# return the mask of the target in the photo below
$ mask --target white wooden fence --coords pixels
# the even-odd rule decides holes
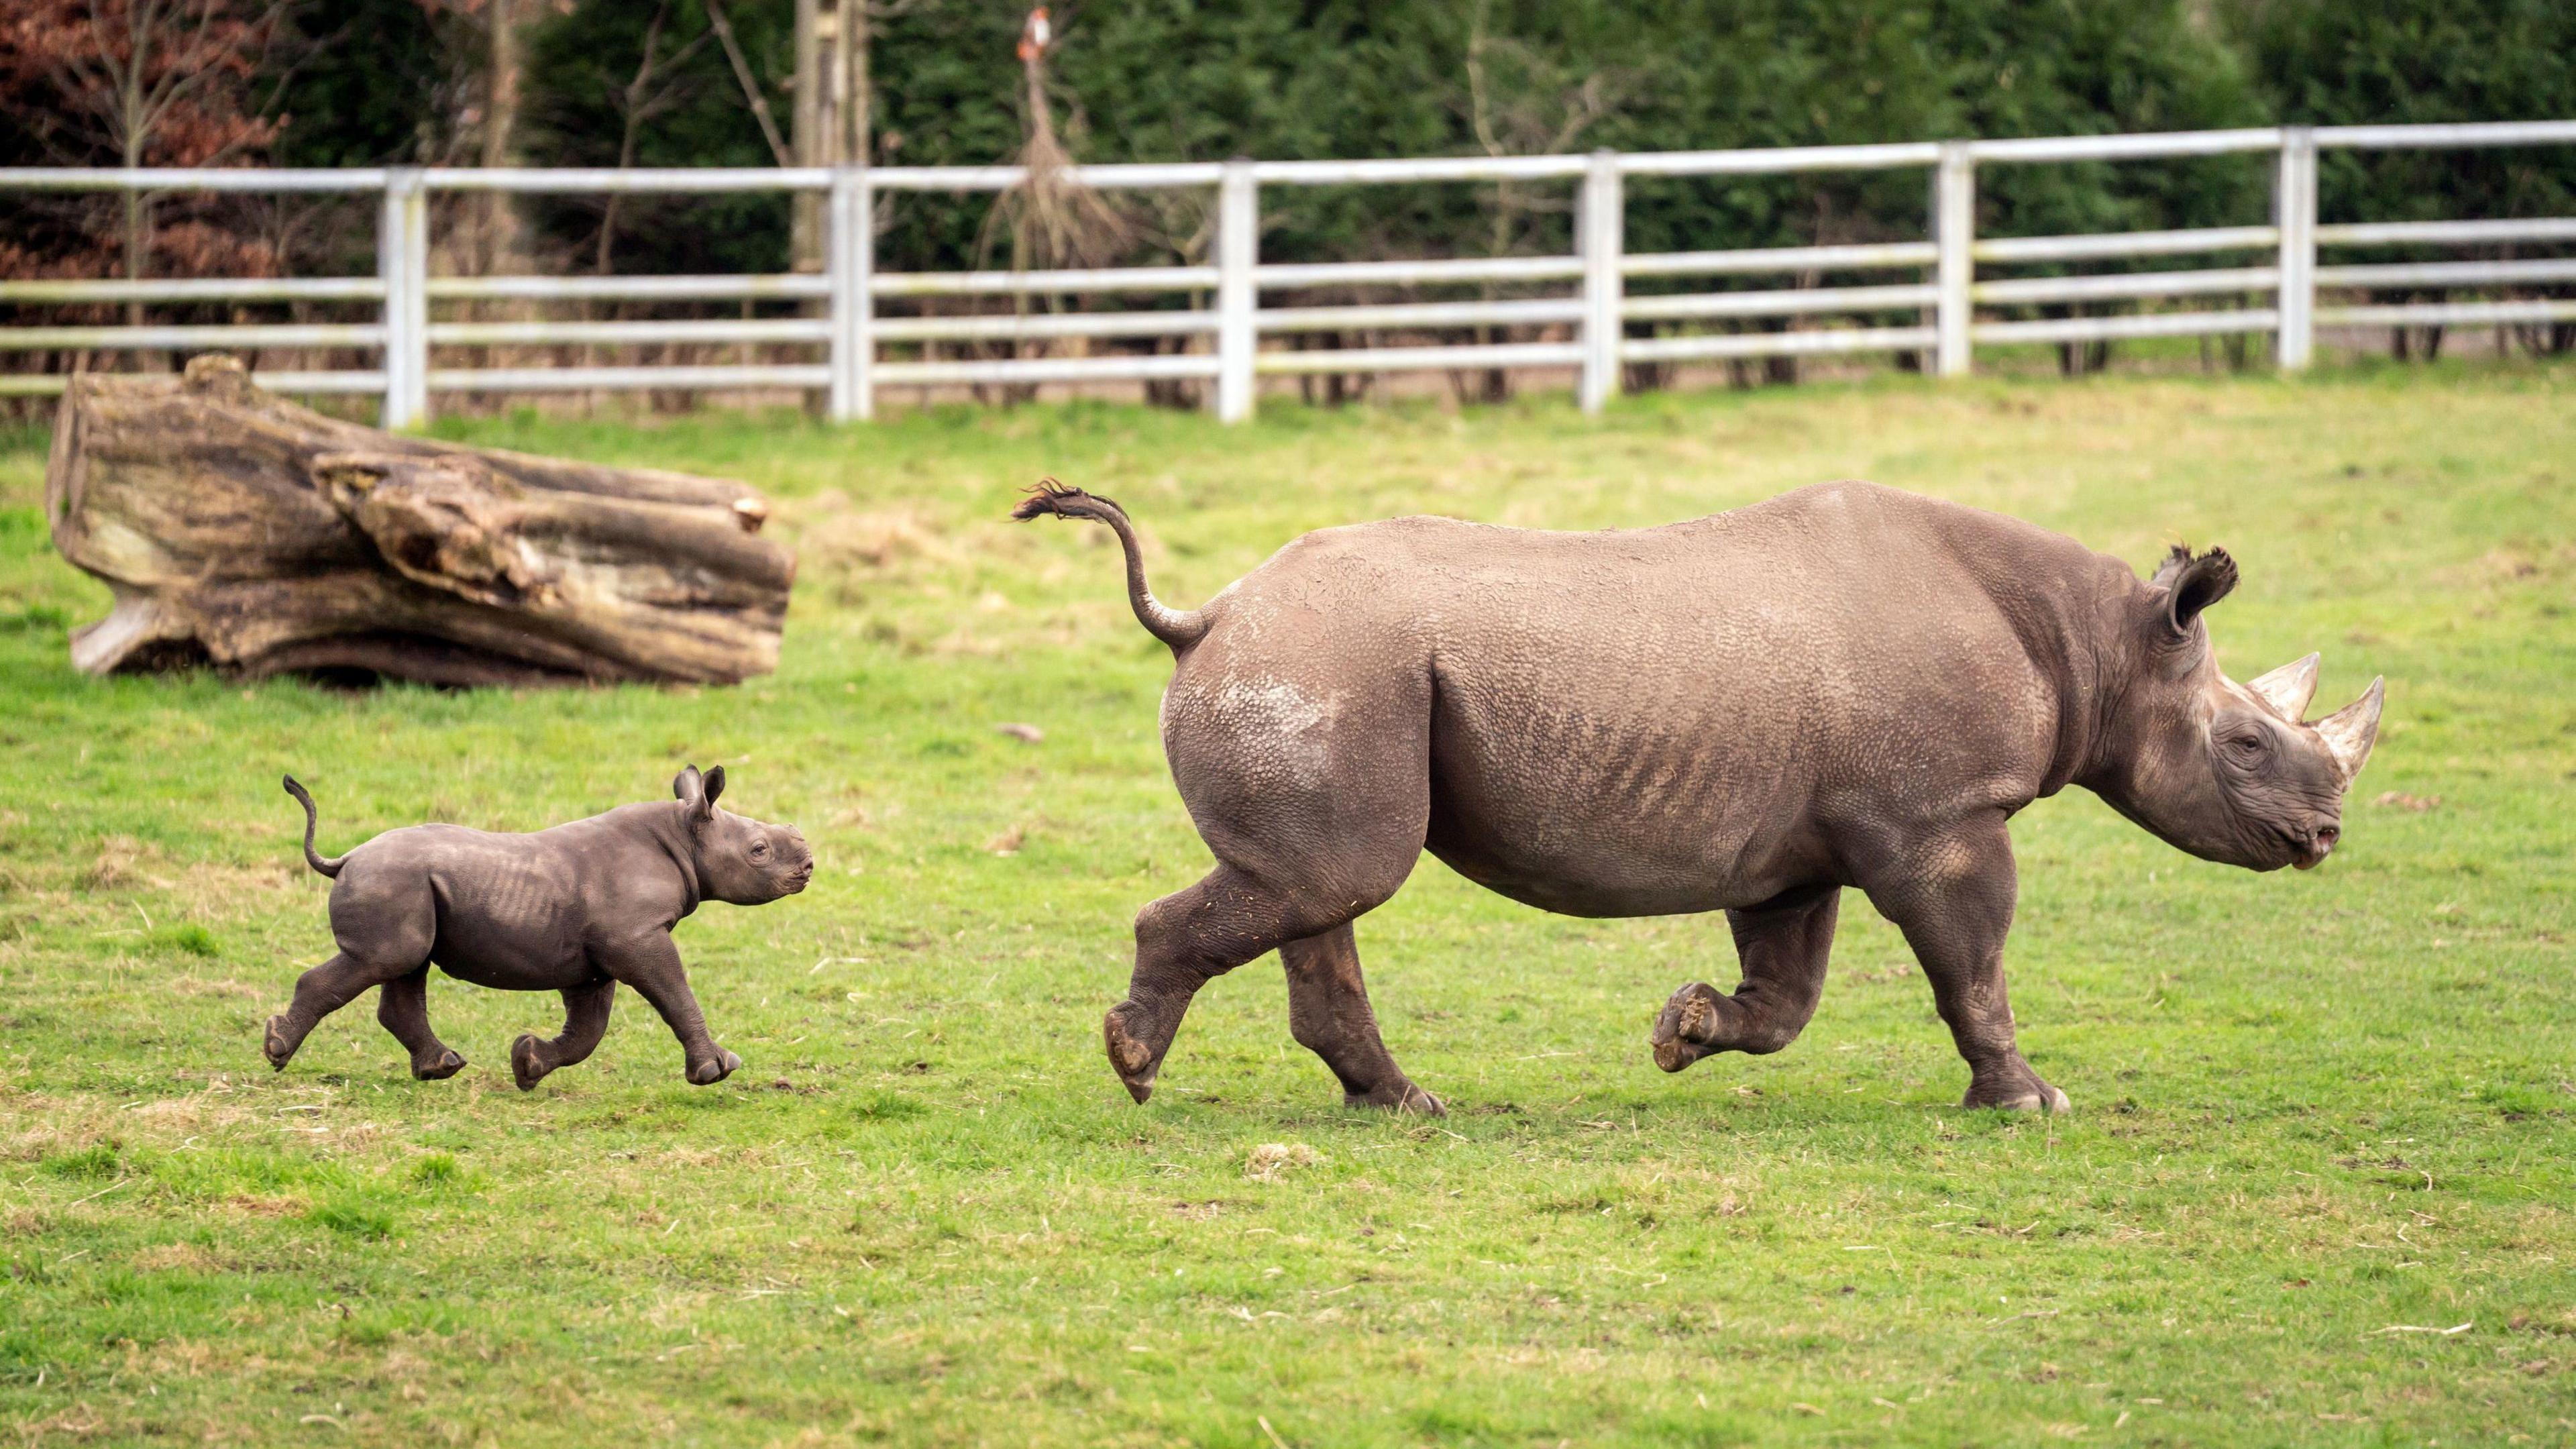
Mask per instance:
[[[2307,366],[2318,327],[2576,323],[2576,297],[2373,304],[2321,304],[2319,295],[2375,288],[2541,289],[2576,282],[2576,257],[2323,266],[2319,254],[2340,248],[2576,244],[2576,218],[2320,223],[2316,199],[2319,151],[2571,145],[2576,121],[2327,127],[1716,151],[1487,158],[1108,165],[1079,167],[1080,182],[1101,189],[1214,188],[1216,205],[1212,264],[1029,272],[900,273],[876,269],[871,224],[878,192],[999,192],[1023,181],[1019,167],[600,170],[547,169],[155,170],[0,169],[0,190],[380,194],[377,276],[0,282],[0,305],[319,302],[380,304],[380,321],[202,326],[0,326],[0,350],[370,349],[377,368],[259,374],[279,392],[380,394],[387,427],[422,423],[434,394],[655,388],[820,390],[834,419],[868,419],[885,387],[1193,378],[1212,380],[1211,405],[1229,423],[1250,416],[1262,375],[1540,367],[1573,369],[1587,411],[1619,391],[1624,363],[1918,350],[1942,376],[1969,372],[1976,345],[2266,333],[2283,369]],[[803,191],[825,193],[829,265],[823,275],[431,277],[426,197],[433,191],[575,193]],[[1284,264],[1259,260],[1262,187],[1561,180],[1578,189],[1575,255]],[[1923,241],[1637,254],[1622,245],[1627,178],[1773,175],[1923,168],[1932,180]],[[2266,224],[2151,232],[1982,239],[1973,234],[1979,168],[2237,154],[2276,155],[2274,217]],[[630,366],[433,366],[432,347],[795,343],[813,362]],[[709,320],[433,321],[433,301],[540,301],[808,301],[823,315]],[[948,297],[1138,297],[1178,292],[1213,305],[974,316],[881,315],[882,300]],[[1300,332],[1553,325],[1571,340],[1316,349],[1264,348],[1262,339]],[[1264,307],[1261,294],[1288,288],[1557,283],[1563,297]],[[939,342],[1053,343],[1110,337],[1207,338],[1202,351],[945,359],[925,355]],[[1820,272],[1890,275],[1882,284],[1626,296],[1628,278],[1783,276]],[[1978,264],[2070,263],[2161,256],[2247,261],[2192,270],[1978,280]],[[2272,304],[2030,319],[1980,319],[1979,308],[2221,297]],[[1628,323],[1728,322],[1754,318],[1799,318],[1799,330],[1628,336]],[[0,374],[0,394],[60,391],[60,374]]]

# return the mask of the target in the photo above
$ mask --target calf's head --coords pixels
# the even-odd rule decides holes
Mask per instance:
[[[2117,627],[2127,630],[2131,665],[2108,740],[2111,767],[2099,792],[2117,809],[2166,841],[2198,857],[2259,870],[2319,865],[2339,841],[2343,797],[2371,753],[2381,713],[2384,681],[2376,679],[2358,700],[2320,721],[2302,720],[2316,686],[2319,660],[2314,653],[2241,685],[2218,670],[2201,615],[2235,587],[2238,569],[2222,549],[2197,555],[2177,546]]]
[[[703,774],[690,765],[673,781],[702,896],[738,905],[759,905],[801,891],[810,881],[814,866],[813,854],[801,834],[792,827],[773,825],[716,808],[726,783],[721,765]]]

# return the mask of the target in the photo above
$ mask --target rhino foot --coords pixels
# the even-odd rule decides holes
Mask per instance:
[[[279,1015],[270,1017],[265,1026],[262,1052],[275,1070],[282,1071],[295,1053],[298,1044],[289,1042],[285,1030],[286,1016]]]
[[[444,1080],[453,1076],[467,1065],[466,1059],[452,1049],[442,1047],[436,1059],[425,1061],[415,1059],[411,1066],[412,1075],[418,1080],[429,1081]]]
[[[1159,1073],[1160,1054],[1153,1045],[1137,1036],[1129,1027],[1129,1019],[1136,1010],[1132,1002],[1123,1002],[1105,1016],[1103,1024],[1104,1045],[1111,1064],[1134,1101],[1141,1105],[1152,1096]]]
[[[1656,1064],[1667,1073],[1679,1072],[1712,1052],[1711,1042],[1720,1025],[1719,993],[1707,983],[1692,983],[1677,990],[1661,1012],[1649,1038]]]
[[[540,1040],[531,1033],[522,1035],[513,1042],[510,1060],[515,1083],[522,1092],[531,1091],[553,1068],[543,1060]]]
[[[701,1086],[712,1085],[725,1079],[743,1066],[741,1057],[728,1050],[719,1049],[716,1056],[690,1066],[686,1078],[691,1084]]]
[[[1407,1080],[1400,1079],[1392,1088],[1381,1088],[1365,1093],[1346,1093],[1345,1106],[1351,1108],[1376,1108],[1390,1111],[1398,1115],[1447,1116],[1445,1105],[1441,1099]]]
[[[2006,1080],[1993,1083],[1973,1082],[1960,1103],[1963,1108],[1987,1108],[2011,1111],[2030,1111],[2063,1114],[2071,1112],[2071,1103],[2065,1093],[2024,1070],[2020,1080]]]

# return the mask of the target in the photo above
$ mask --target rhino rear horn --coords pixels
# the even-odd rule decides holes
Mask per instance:
[[[2251,681],[2246,688],[2258,696],[2286,721],[2293,723],[2301,722],[2317,688],[2320,656],[2313,652],[2303,658],[2270,671]]]
[[[2334,755],[2347,785],[2360,773],[2374,746],[2384,698],[2384,678],[2377,678],[2359,699],[2315,725],[2317,732]]]

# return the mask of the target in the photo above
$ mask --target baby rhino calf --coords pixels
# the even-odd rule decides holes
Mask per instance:
[[[520,1035],[510,1057],[517,1086],[529,1091],[550,1071],[586,1060],[604,1036],[617,983],[630,984],[658,1011],[685,1049],[687,1080],[700,1086],[722,1081],[742,1063],[712,1040],[669,932],[706,899],[756,906],[801,891],[813,875],[813,855],[799,832],[716,809],[725,781],[721,766],[703,776],[691,765],[674,782],[675,803],[631,805],[533,834],[499,834],[439,823],[393,830],[335,859],[315,854],[315,802],[291,776],[283,784],[306,812],[304,856],[313,869],[336,880],[328,910],[339,954],[299,978],[291,1007],[267,1023],[263,1051],[281,1071],[319,1021],[371,988],[381,987],[379,1021],[406,1047],[415,1078],[444,1080],[467,1064],[430,1029],[426,993],[429,966],[490,989],[560,991],[566,1006],[565,1028],[551,1041]]]

